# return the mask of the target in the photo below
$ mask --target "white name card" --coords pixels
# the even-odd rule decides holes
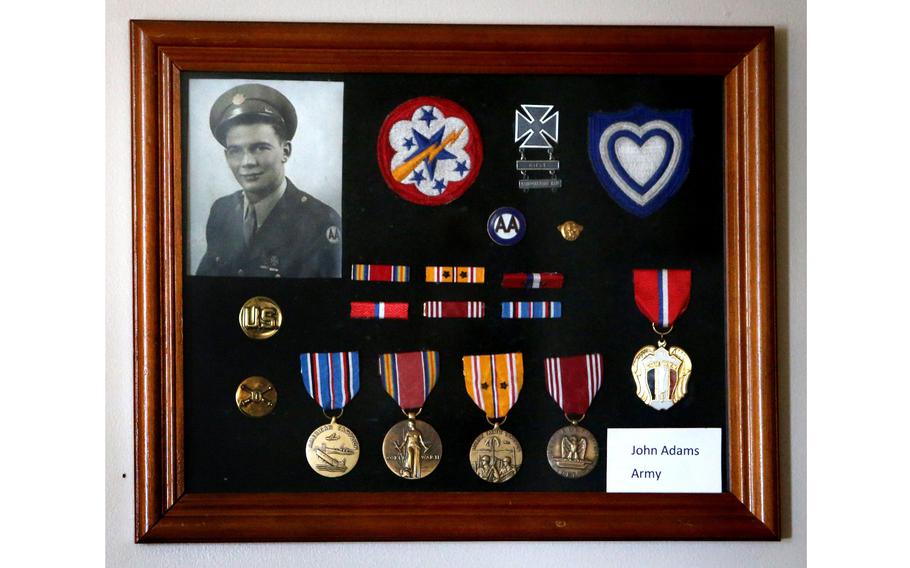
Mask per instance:
[[[607,428],[607,493],[718,493],[722,491],[721,468],[721,428]]]

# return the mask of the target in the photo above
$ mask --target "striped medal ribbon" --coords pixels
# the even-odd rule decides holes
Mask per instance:
[[[359,441],[351,430],[335,421],[342,413],[330,416],[326,411],[337,410],[343,411],[344,407],[359,392],[359,356],[357,352],[338,352],[334,353],[302,353],[300,357],[302,378],[306,391],[319,405],[330,422],[319,427],[311,433],[306,443],[305,454],[309,465],[319,475],[331,478],[342,476],[351,471],[357,463],[360,453]]]
[[[556,272],[548,272],[536,273],[507,273],[502,275],[501,287],[512,289],[518,288],[539,289],[555,289],[562,288],[564,283],[564,278],[563,274]]]
[[[546,381],[547,391],[553,399],[567,415],[584,415],[602,385],[603,363],[601,354],[595,353],[565,357],[549,357],[545,359]]]
[[[464,374],[466,390],[478,407],[485,412],[488,418],[495,419],[505,417],[516,401],[523,384],[523,355],[519,352],[493,355],[473,355],[463,357]]]
[[[599,460],[599,447],[596,437],[588,430],[579,426],[602,384],[603,363],[601,354],[596,353],[565,357],[547,357],[545,361],[547,391],[555,402],[559,405],[570,424],[559,429],[551,437],[547,445],[547,457],[549,465],[558,475],[571,479],[583,477],[593,471]]]
[[[422,408],[428,395],[436,384],[439,366],[439,354],[435,351],[418,351],[416,352],[392,353],[384,354],[379,357],[379,373],[386,392],[398,403],[402,410],[417,409]]]
[[[485,268],[476,266],[425,266],[425,281],[428,283],[470,283],[482,284],[485,280]]]
[[[685,311],[689,303],[691,287],[691,271],[679,269],[634,269],[633,274],[635,300],[639,309],[655,326],[666,329],[671,327],[678,316]]]
[[[480,301],[428,301],[423,303],[423,316],[427,318],[466,318],[470,319],[481,318],[485,317],[485,303]]]
[[[350,302],[350,318],[355,319],[408,319],[408,302]]]

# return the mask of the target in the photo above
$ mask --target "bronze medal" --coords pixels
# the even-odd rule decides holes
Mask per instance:
[[[480,434],[473,442],[469,454],[469,458],[472,469],[482,480],[493,483],[501,483],[507,481],[516,475],[523,462],[523,452],[518,440],[511,434],[501,429],[496,423],[492,429]]]
[[[359,442],[351,430],[337,423],[333,417],[329,423],[318,428],[310,435],[306,445],[306,458],[311,468],[319,474],[325,477],[335,478],[344,475],[353,469],[358,460],[360,452]]]
[[[259,340],[270,338],[278,332],[282,322],[282,313],[278,305],[272,299],[262,296],[256,296],[246,301],[241,308],[239,315],[239,324],[244,334],[248,337]]]
[[[442,453],[442,445],[439,435],[433,427],[425,422],[415,419],[411,414],[408,419],[397,423],[387,432],[383,441],[383,457],[386,464],[393,473],[400,477],[407,479],[419,479],[425,477],[434,471],[439,463]]]
[[[243,380],[236,389],[235,396],[235,402],[239,410],[248,417],[259,418],[270,414],[277,404],[277,391],[269,380],[260,376],[252,376]]]
[[[599,457],[599,448],[596,439],[591,432],[584,428],[573,424],[561,428],[552,435],[547,446],[547,457],[549,464],[554,471],[561,476],[574,479],[582,477],[590,473],[596,467]]]

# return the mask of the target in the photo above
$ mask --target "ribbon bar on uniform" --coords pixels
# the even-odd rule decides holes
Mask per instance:
[[[485,306],[484,302],[476,301],[429,301],[423,303],[423,315],[427,318],[483,318],[485,315]]]
[[[504,319],[556,319],[561,318],[561,302],[557,301],[536,301],[532,302],[524,301],[517,301],[513,302],[501,302],[502,311],[501,316]]]
[[[408,319],[408,304],[405,302],[350,302],[350,317],[356,319]]]
[[[353,264],[351,270],[351,281],[358,281],[397,282],[409,282],[410,276],[410,267],[402,265],[366,264]]]
[[[508,273],[503,275],[502,282],[502,287],[505,288],[555,289],[562,288],[564,283],[564,277],[561,273],[555,272],[545,272],[541,273]]]
[[[427,266],[425,269],[425,280],[429,283],[484,283],[485,279],[485,267],[459,266]]]

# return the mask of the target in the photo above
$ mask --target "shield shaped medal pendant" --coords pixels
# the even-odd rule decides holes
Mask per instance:
[[[691,362],[684,350],[678,347],[666,348],[666,341],[660,340],[657,346],[646,346],[641,348],[634,357],[631,368],[637,390],[636,394],[647,405],[658,410],[668,409],[684,397],[687,391],[687,384],[692,368]]]

